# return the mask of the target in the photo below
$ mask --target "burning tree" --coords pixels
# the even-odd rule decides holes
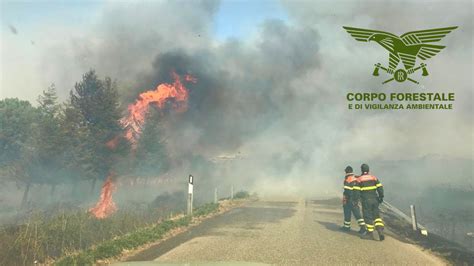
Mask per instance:
[[[149,111],[149,106],[152,105],[160,109],[164,108],[166,103],[171,103],[173,109],[179,112],[183,112],[187,110],[187,104],[189,93],[186,87],[184,86],[180,76],[173,71],[171,74],[174,80],[173,84],[166,83],[160,84],[154,89],[140,94],[134,104],[130,104],[128,107],[128,116],[124,117],[121,121],[126,131],[125,136],[135,146],[141,133],[142,127],[145,121],[146,116]],[[184,81],[196,83],[197,79],[190,75],[184,75]]]
[[[125,132],[118,132],[107,140],[101,139],[103,141],[101,146],[105,147],[109,150],[115,150],[123,136],[130,142],[133,150],[136,150],[138,141],[140,137],[145,120],[149,113],[150,104],[159,109],[163,109],[168,102],[174,110],[178,112],[183,112],[187,110],[187,103],[189,95],[188,91],[179,75],[174,72],[170,73],[175,81],[171,84],[167,83],[159,84],[155,89],[140,94],[134,104],[128,105],[128,115],[120,120]],[[102,188],[100,199],[96,206],[90,210],[96,217],[101,219],[106,217],[117,209],[112,199],[112,192],[114,191],[113,178],[114,174],[108,168],[109,174]],[[163,155],[162,145],[162,140],[157,139],[158,146],[152,144],[148,149],[156,148],[154,152],[159,156]],[[148,132],[146,140],[152,137],[148,134],[158,131],[157,125],[152,124],[147,126]],[[188,74],[183,77],[184,81],[195,83],[197,80]],[[83,86],[79,86],[79,92],[84,92]],[[147,155],[146,153],[140,152],[139,156]],[[164,162],[160,165],[165,166],[167,162]],[[159,166],[158,162],[155,167]],[[144,151],[144,148],[139,151]],[[156,136],[159,138],[162,136]]]

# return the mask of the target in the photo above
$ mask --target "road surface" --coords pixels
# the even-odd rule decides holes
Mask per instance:
[[[364,240],[359,238],[356,232],[357,228],[353,220],[353,232],[347,233],[339,231],[339,227],[342,223],[342,210],[337,201],[331,200],[297,200],[295,201],[256,201],[234,209],[224,214],[205,221],[187,232],[183,233],[156,246],[144,251],[129,259],[133,261],[152,261],[166,263],[223,262],[246,262],[285,265],[344,264],[350,263],[365,264],[446,265],[445,261],[434,255],[424,251],[420,247],[399,241],[392,237],[388,229],[386,240],[382,242],[371,240]]]

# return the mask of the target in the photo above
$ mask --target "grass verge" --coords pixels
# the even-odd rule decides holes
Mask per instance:
[[[194,217],[206,216],[207,215],[218,211],[219,207],[219,203],[209,203],[197,208],[193,212],[193,217],[189,216],[185,216],[181,218],[173,220],[167,220],[154,225],[150,227],[142,228],[135,231],[101,243],[96,246],[75,254],[68,255],[56,261],[55,265],[61,266],[80,265],[89,265],[93,264],[98,260],[102,260],[119,256],[123,251],[137,248],[145,244],[156,241],[163,238],[166,233],[175,228],[188,226]]]
[[[430,232],[428,232],[428,236],[423,236],[419,231],[417,232],[413,231],[412,225],[397,216],[389,210],[384,211],[385,220],[386,225],[396,234],[392,236],[400,241],[415,244],[438,255],[454,265],[474,265],[474,253],[461,245]]]

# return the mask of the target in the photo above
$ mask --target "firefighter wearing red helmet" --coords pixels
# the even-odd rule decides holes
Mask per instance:
[[[369,166],[366,164],[362,164],[361,169],[362,175],[357,178],[357,184],[353,188],[353,194],[354,200],[360,200],[362,204],[363,217],[367,227],[367,231],[362,234],[362,238],[373,239],[373,233],[374,229],[378,232],[380,241],[383,241],[385,238],[383,233],[384,225],[383,221],[380,217],[379,206],[383,201],[384,193],[383,187],[378,178],[369,173]]]
[[[366,229],[364,220],[361,215],[359,207],[359,201],[354,201],[352,196],[353,192],[353,187],[357,184],[356,180],[357,176],[354,175],[353,170],[351,166],[347,166],[345,169],[343,200],[344,222],[343,227],[342,225],[341,230],[346,231],[350,231],[351,223],[351,218],[352,214],[353,214],[360,228],[359,233],[363,233]]]

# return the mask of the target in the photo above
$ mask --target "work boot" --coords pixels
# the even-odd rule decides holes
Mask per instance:
[[[358,231],[359,235],[360,233],[361,235],[366,233],[367,231],[365,227],[360,227],[360,230]]]
[[[384,233],[383,232],[383,228],[377,228],[377,231],[379,236],[379,240],[382,241],[385,239]]]
[[[374,232],[364,231],[366,232],[362,233],[360,237],[362,238],[360,239],[374,240],[373,233]]]
[[[350,231],[350,227],[341,226],[340,229],[341,231],[348,232]]]

